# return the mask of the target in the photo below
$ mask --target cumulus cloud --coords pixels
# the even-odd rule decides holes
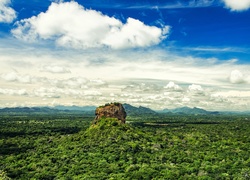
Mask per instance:
[[[203,88],[199,85],[193,84],[189,86],[188,89],[189,91],[194,92],[202,92],[203,90]]]
[[[18,73],[12,72],[10,73],[2,74],[1,77],[3,79],[10,82],[15,81],[18,79],[17,74]]]
[[[9,72],[11,73],[2,74],[0,77],[6,81],[11,82],[15,82],[26,83],[30,83],[32,82],[32,78],[28,75],[21,75],[15,72]]]
[[[202,87],[201,85],[191,84],[193,85],[189,85],[188,87],[188,91],[187,92],[191,94],[192,97],[197,96],[204,96],[206,92]]]
[[[46,82],[53,86],[60,88],[64,88],[81,89],[97,88],[106,87],[108,85],[107,82],[104,81],[100,79],[94,79],[90,80],[82,77],[74,77],[70,78],[61,80],[55,79],[47,79],[47,81]]]
[[[61,46],[75,48],[79,49],[83,48],[108,47],[115,49],[131,48],[140,47],[145,47],[157,44],[167,37],[169,30],[169,26],[167,26],[160,28],[153,26],[149,26],[138,20],[132,18],[128,18],[126,23],[124,24],[116,18],[105,15],[98,11],[86,9],[76,2],[72,1],[71,2],[57,3],[52,3],[48,10],[39,14],[38,16],[34,16],[30,18],[21,20],[16,23],[16,28],[12,30],[12,34],[17,38],[29,41],[29,40],[34,41],[38,39],[51,40],[55,40],[57,44]]]
[[[58,66],[43,66],[40,71],[43,72],[58,73],[69,73],[72,72],[68,69],[64,67]]]
[[[1,22],[6,23],[10,23],[16,18],[16,14],[15,10],[10,7],[9,6],[11,2],[9,1],[11,0],[1,0],[0,3],[0,24]]]
[[[186,97],[185,97],[181,100],[184,102],[190,102],[190,98]]]
[[[94,90],[87,90],[83,92],[83,95],[86,96],[100,96],[103,94],[101,92]]]
[[[210,100],[218,103],[222,103],[227,102],[225,103],[229,102],[228,98],[219,94],[220,93],[215,93],[210,95]]]
[[[165,86],[163,87],[166,89],[178,91],[181,91],[182,89],[180,86],[171,81]]]
[[[55,88],[46,88],[42,87],[38,89],[35,89],[33,92],[33,94],[36,96],[44,98],[60,98],[60,95],[63,91],[61,89]]]
[[[87,84],[89,83],[89,80],[85,79],[87,78],[78,77],[74,77],[72,78],[61,80],[57,80],[55,81],[55,85],[59,87],[72,88],[88,88]],[[52,81],[52,85],[54,85],[53,83]]]
[[[250,0],[223,0],[227,8],[229,8],[233,11],[241,11],[246,10],[250,8]]]
[[[66,89],[62,88],[53,87],[49,88],[42,87],[38,89],[34,89],[33,93],[34,95],[35,96],[45,98],[63,98],[68,97],[80,99],[83,98],[95,96],[101,96],[102,94],[102,93],[96,90],[85,90],[83,91],[79,89],[74,89],[70,88],[70,87]]]
[[[128,85],[127,85],[123,88],[122,89],[123,92],[127,92],[142,93],[157,93],[159,92],[161,88],[158,86],[152,83],[143,83],[145,82],[137,83],[134,82],[132,83]]]
[[[0,88],[0,94],[7,95],[18,95],[23,96],[24,95],[28,95],[28,91],[27,93],[26,89],[17,89],[19,90],[15,89],[6,89]]]
[[[244,77],[244,75],[238,70],[233,70],[230,75],[229,77],[229,81],[234,84],[238,84],[243,83],[245,82]]]
[[[115,29],[110,31],[107,36],[103,41],[103,45],[104,44],[111,47],[115,49],[122,48],[139,47],[143,47],[150,46],[156,44],[158,44],[161,40],[165,38],[164,34],[167,34],[169,31],[169,27],[166,27],[162,29],[152,26],[148,26],[144,24],[140,21],[132,18],[128,18],[126,24],[122,25],[119,29],[115,28]]]

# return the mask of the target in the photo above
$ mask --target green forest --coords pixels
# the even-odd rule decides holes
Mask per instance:
[[[100,179],[120,180],[125,179],[157,180],[162,179],[216,179],[227,180],[234,179],[241,180],[250,179],[250,117],[237,115],[188,115],[175,115],[127,116],[127,124],[121,124],[118,120],[110,118],[102,118],[98,124],[91,124],[94,117],[77,114],[65,114],[50,115],[21,115],[2,114],[0,118],[0,179],[18,179],[25,180],[32,179],[47,180]]]

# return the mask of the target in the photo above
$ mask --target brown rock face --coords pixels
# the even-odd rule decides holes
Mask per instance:
[[[107,104],[104,106],[103,106],[96,108],[95,114],[96,116],[94,122],[95,123],[97,123],[99,119],[104,117],[109,118],[116,118],[122,122],[123,123],[125,123],[126,114],[125,110],[122,105],[121,103],[110,103],[112,104]]]

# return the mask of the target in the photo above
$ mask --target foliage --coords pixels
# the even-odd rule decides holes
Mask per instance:
[[[130,124],[122,124],[116,119],[107,118],[102,120],[97,124],[91,126],[91,121],[94,117],[85,117],[68,115],[47,116],[2,116],[0,120],[0,179],[55,179],[250,179],[250,143],[249,139],[250,133],[250,121],[246,117],[234,116],[163,116],[128,117],[127,121]]]
[[[122,103],[116,102],[113,103],[112,101],[111,103],[107,103],[104,105],[99,106],[99,108],[104,108],[104,107],[112,105],[112,104],[116,106],[120,105]]]
[[[8,177],[5,172],[0,170],[0,180],[9,180],[12,179]]]

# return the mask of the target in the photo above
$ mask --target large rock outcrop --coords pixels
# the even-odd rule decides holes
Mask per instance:
[[[94,124],[98,122],[99,119],[104,118],[116,118],[122,122],[123,123],[127,122],[126,121],[126,113],[124,108],[121,103],[112,103],[110,104],[106,104],[105,106],[101,106],[97,108],[96,109],[95,114],[96,116],[94,120]]]

